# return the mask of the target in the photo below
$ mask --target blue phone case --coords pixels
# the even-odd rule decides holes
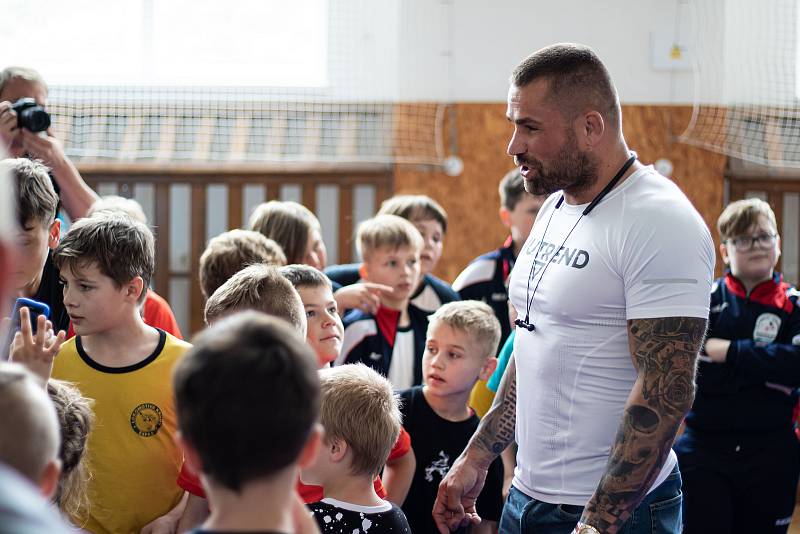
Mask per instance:
[[[46,304],[32,299],[20,297],[16,299],[12,314],[13,327],[15,331],[21,329],[20,309],[23,307],[27,307],[30,312],[30,316],[32,331],[36,334],[37,326],[37,320],[39,315],[43,315],[48,319],[50,315],[50,307]]]

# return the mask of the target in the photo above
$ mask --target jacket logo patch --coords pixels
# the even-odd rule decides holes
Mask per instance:
[[[506,301],[508,297],[506,293],[502,293],[496,292],[497,293],[492,293],[491,298],[491,300],[497,302],[501,302]]]
[[[711,307],[710,312],[713,313],[719,313],[726,309],[729,305],[729,303],[728,302],[724,302],[722,303]]]
[[[757,343],[772,343],[776,338],[782,322],[779,316],[772,313],[763,313],[757,318],[753,334],[753,340]]]
[[[369,356],[370,359],[374,361],[377,361],[382,359],[384,357],[380,354],[375,352],[372,352]]]
[[[161,427],[163,422],[163,416],[159,407],[151,403],[144,403],[137,406],[133,411],[130,418],[130,423],[133,430],[142,437],[149,437],[155,435]]]

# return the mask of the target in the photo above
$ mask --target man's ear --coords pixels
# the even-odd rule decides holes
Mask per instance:
[[[583,145],[585,149],[591,150],[596,147],[601,141],[605,132],[606,125],[602,116],[598,111],[591,111],[584,114],[579,117],[579,145]]]
[[[479,379],[485,381],[491,377],[495,370],[498,362],[496,357],[490,357],[484,365],[481,370],[479,375]]]
[[[298,457],[297,463],[300,468],[304,468],[313,464],[317,458],[323,443],[324,430],[321,424],[315,423],[310,432],[309,436]]]
[[[510,211],[507,207],[501,206],[498,211],[500,219],[503,225],[507,228],[511,228]]]
[[[58,459],[51,459],[44,468],[38,484],[41,494],[49,500],[52,499],[56,492],[61,473],[61,461]]]
[[[50,226],[48,233],[48,248],[53,250],[59,245],[60,239],[61,221],[57,218]]]

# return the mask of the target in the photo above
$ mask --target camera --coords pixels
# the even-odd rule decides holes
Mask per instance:
[[[51,122],[50,116],[42,106],[38,105],[33,98],[21,98],[12,105],[12,109],[17,113],[18,119],[18,127],[27,129],[32,132],[40,132],[45,130],[50,126]]]

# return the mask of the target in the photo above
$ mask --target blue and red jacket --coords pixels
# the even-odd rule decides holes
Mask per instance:
[[[447,283],[430,274],[424,274],[422,282],[410,298],[410,303],[423,311],[434,312],[444,304],[460,300],[458,293]],[[360,269],[361,264],[349,264],[334,265],[326,268],[324,272],[331,281],[335,291],[340,288],[358,283],[362,281]]]
[[[507,281],[516,260],[514,253],[512,239],[510,235],[501,247],[474,259],[454,281],[453,286],[463,300],[480,300],[491,306],[501,326],[501,340],[507,339],[511,331],[508,308],[508,296]]]
[[[788,431],[793,428],[800,384],[800,309],[797,302],[799,293],[793,286],[782,281],[781,275],[775,272],[773,279],[760,283],[748,293],[741,282],[729,272],[712,286],[708,338],[718,338],[731,340],[725,363],[715,363],[701,359],[698,367],[696,396],[692,409],[686,417],[686,427],[695,439],[712,439],[731,442]]]
[[[401,312],[380,306],[376,315],[369,314],[357,309],[350,311],[343,319],[345,329],[341,353],[335,364],[363,363],[385,376],[388,376]],[[414,385],[422,384],[422,357],[424,352],[429,313],[410,304],[408,310],[410,322],[410,327],[414,334]]]

